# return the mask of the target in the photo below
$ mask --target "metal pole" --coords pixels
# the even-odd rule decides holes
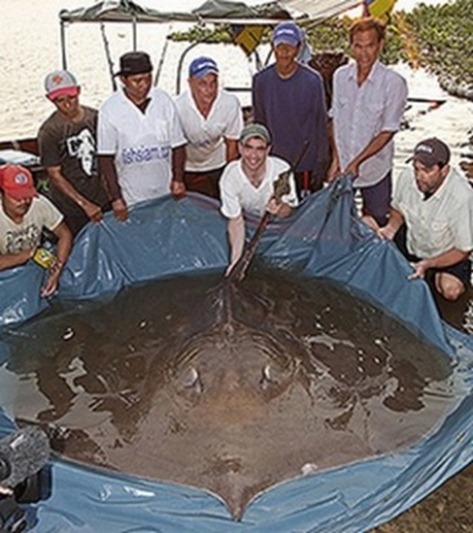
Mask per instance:
[[[63,70],[67,70],[67,61],[65,33],[65,23],[61,19],[60,24],[60,32],[61,46],[62,62],[62,66]]]
[[[169,43],[169,39],[166,35],[165,41],[157,67],[154,84],[156,86],[158,85],[159,79],[163,66],[167,50]],[[171,29],[171,25],[168,30],[168,34],[170,33]]]
[[[199,41],[194,43],[193,43],[185,49],[180,58],[178,64],[176,76],[176,95],[180,95],[181,77],[181,72],[184,59],[188,52],[193,48],[202,43]]]
[[[100,26],[101,32],[104,45],[105,52],[110,74],[112,86],[113,91],[116,91],[117,87],[116,81],[113,70],[113,63],[111,57],[108,39],[107,39],[105,31],[105,24],[101,21]]]

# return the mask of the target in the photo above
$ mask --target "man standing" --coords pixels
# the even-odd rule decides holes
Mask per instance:
[[[109,97],[99,109],[98,126],[98,149],[100,169],[106,181],[115,217],[120,220],[126,220],[128,216],[128,206],[136,203],[165,195],[171,192],[176,195],[184,194],[185,190],[183,179],[186,141],[181,128],[175,105],[169,95],[157,88],[152,88],[152,65],[148,54],[141,52],[129,52],[120,57],[120,69],[119,74],[122,88]]]
[[[228,234],[231,252],[230,257],[230,264],[225,273],[229,274],[242,254],[245,237],[245,226],[243,211],[261,216],[266,211],[281,217],[287,217],[298,204],[295,183],[292,174],[289,179],[289,193],[282,196],[281,201],[274,199],[274,183],[281,173],[288,171],[290,167],[286,162],[276,156],[269,156],[271,145],[271,138],[267,128],[260,124],[253,123],[245,127],[240,135],[239,148],[241,159],[228,164],[223,173],[220,183],[220,193],[222,202],[221,211],[228,220]]]
[[[53,232],[57,238],[57,248],[56,259],[49,268],[47,281],[41,292],[41,296],[46,297],[52,295],[56,290],[60,275],[70,253],[72,241],[72,236],[66,224],[63,220],[63,216],[47,198],[37,194],[30,171],[22,166],[9,164],[0,168],[1,207],[0,212],[0,270],[22,265],[32,258],[41,241],[43,226]]]
[[[328,174],[328,180],[334,180],[340,173],[347,174],[352,173],[355,177],[354,185],[360,190],[363,201],[363,215],[371,216],[380,224],[384,224],[389,211],[392,187],[391,173],[393,164],[394,146],[393,138],[400,126],[407,99],[407,85],[403,78],[380,63],[378,59],[384,44],[385,27],[379,20],[372,18],[363,18],[354,23],[350,30],[350,42],[352,55],[355,61],[335,71],[333,83],[333,96],[331,112],[334,141],[333,146],[333,159]]]
[[[297,59],[302,43],[302,33],[298,26],[292,22],[282,22],[275,28],[272,38],[272,48],[275,55],[275,64],[269,66],[254,76],[252,93],[255,122],[264,124],[270,132],[273,140],[272,154],[278,156],[294,165],[308,142],[308,148],[295,170],[296,183],[298,192],[305,194],[320,188],[328,167],[328,147],[327,118],[323,82],[320,75],[315,71],[298,63]]]
[[[79,104],[80,89],[72,73],[61,70],[52,72],[45,79],[46,96],[57,109],[42,125],[38,134],[38,141],[41,160],[50,178],[52,200],[64,215],[66,223],[74,235],[89,221],[98,222],[102,219],[103,211],[110,208],[107,194],[100,181],[96,166],[96,134],[97,110]]]
[[[216,198],[220,197],[218,184],[225,164],[238,158],[238,141],[243,125],[243,118],[241,108],[237,97],[224,90],[219,90],[218,81],[219,71],[216,63],[211,57],[198,57],[192,61],[189,67],[189,90],[180,95],[176,101],[177,108],[186,139],[187,138],[184,182],[187,190],[196,191]]]
[[[414,150],[413,167],[406,170],[397,181],[388,224],[378,230],[379,237],[393,240],[396,236],[396,242],[402,251],[413,264],[414,272],[410,278],[430,278],[437,292],[448,300],[456,300],[471,282],[471,264],[469,256],[473,249],[473,190],[467,180],[449,166],[450,152],[448,146],[437,138],[430,138],[419,143]],[[400,230],[405,225],[404,238],[399,239]]]

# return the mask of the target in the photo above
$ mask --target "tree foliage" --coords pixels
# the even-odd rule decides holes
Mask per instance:
[[[455,2],[438,6],[429,6],[422,4],[408,15],[408,21],[417,40],[421,51],[423,64],[428,66],[437,74],[448,77],[459,82],[473,84],[473,0],[456,0]]]

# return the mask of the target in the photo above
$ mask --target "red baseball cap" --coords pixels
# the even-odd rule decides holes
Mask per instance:
[[[8,164],[0,167],[0,186],[4,194],[18,200],[26,199],[36,197],[37,193],[31,172],[23,166],[11,164]]]
[[[52,72],[45,77],[45,84],[46,94],[49,99],[53,101],[60,96],[69,96],[74,97],[78,95],[80,91],[77,81],[73,74],[65,70],[58,70]]]

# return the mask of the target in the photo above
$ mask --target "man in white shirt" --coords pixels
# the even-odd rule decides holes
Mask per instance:
[[[414,272],[410,278],[425,278],[432,281],[436,291],[448,300],[456,300],[471,282],[471,264],[469,257],[473,249],[473,190],[466,178],[455,171],[449,166],[450,152],[448,146],[437,138],[430,138],[419,143],[414,150],[413,167],[407,169],[397,180],[388,223],[377,231],[379,236],[390,240],[395,239],[401,250],[413,264]],[[405,240],[398,237],[405,223]]]
[[[242,158],[228,164],[223,173],[220,181],[221,209],[222,214],[228,219],[228,234],[230,246],[230,263],[225,274],[229,274],[242,254],[245,237],[245,225],[243,213],[247,212],[261,216],[267,211],[274,215],[281,217],[287,217],[298,204],[294,177],[291,173],[289,180],[289,193],[282,196],[280,200],[274,199],[274,183],[282,173],[290,170],[289,164],[277,157],[269,155],[271,147],[271,137],[266,127],[260,124],[249,124],[242,131],[239,142],[239,151]]]
[[[148,54],[141,52],[129,52],[120,57],[120,70],[118,74],[122,83],[122,88],[109,97],[101,106],[98,117],[98,143],[99,165],[106,182],[115,217],[120,220],[126,220],[129,206],[139,202],[162,196],[171,192],[178,196],[185,192],[183,181],[186,142],[174,102],[168,94],[157,88],[152,88],[152,65]]]
[[[401,76],[380,63],[378,59],[383,47],[385,27],[379,20],[370,17],[357,20],[350,29],[350,44],[354,61],[336,70],[333,81],[333,93],[332,106],[329,114],[331,119],[333,158],[327,177],[329,181],[341,174],[353,174],[355,178],[354,184],[360,191],[363,201],[363,215],[372,217],[381,225],[386,223],[391,198],[392,184],[391,174],[394,154],[394,135],[399,130],[407,99],[407,84]]]
[[[56,258],[49,268],[47,281],[41,291],[41,296],[46,297],[50,296],[56,291],[61,273],[70,253],[72,242],[72,235],[64,221],[63,216],[53,204],[45,197],[38,195],[34,185],[33,178],[29,170],[19,165],[8,164],[0,168],[0,185],[1,193],[0,216],[0,270],[15,267],[24,264],[34,256],[36,250],[40,244],[43,226],[54,233],[57,238],[57,249]]]
[[[243,118],[240,104],[236,96],[224,90],[219,90],[219,70],[215,61],[209,57],[202,56],[195,59],[190,63],[188,80],[189,90],[180,95],[176,100],[176,105],[187,142],[184,181],[187,190],[200,192],[216,198],[220,197],[218,183],[226,163],[235,160],[238,156],[238,141],[243,125]]]

